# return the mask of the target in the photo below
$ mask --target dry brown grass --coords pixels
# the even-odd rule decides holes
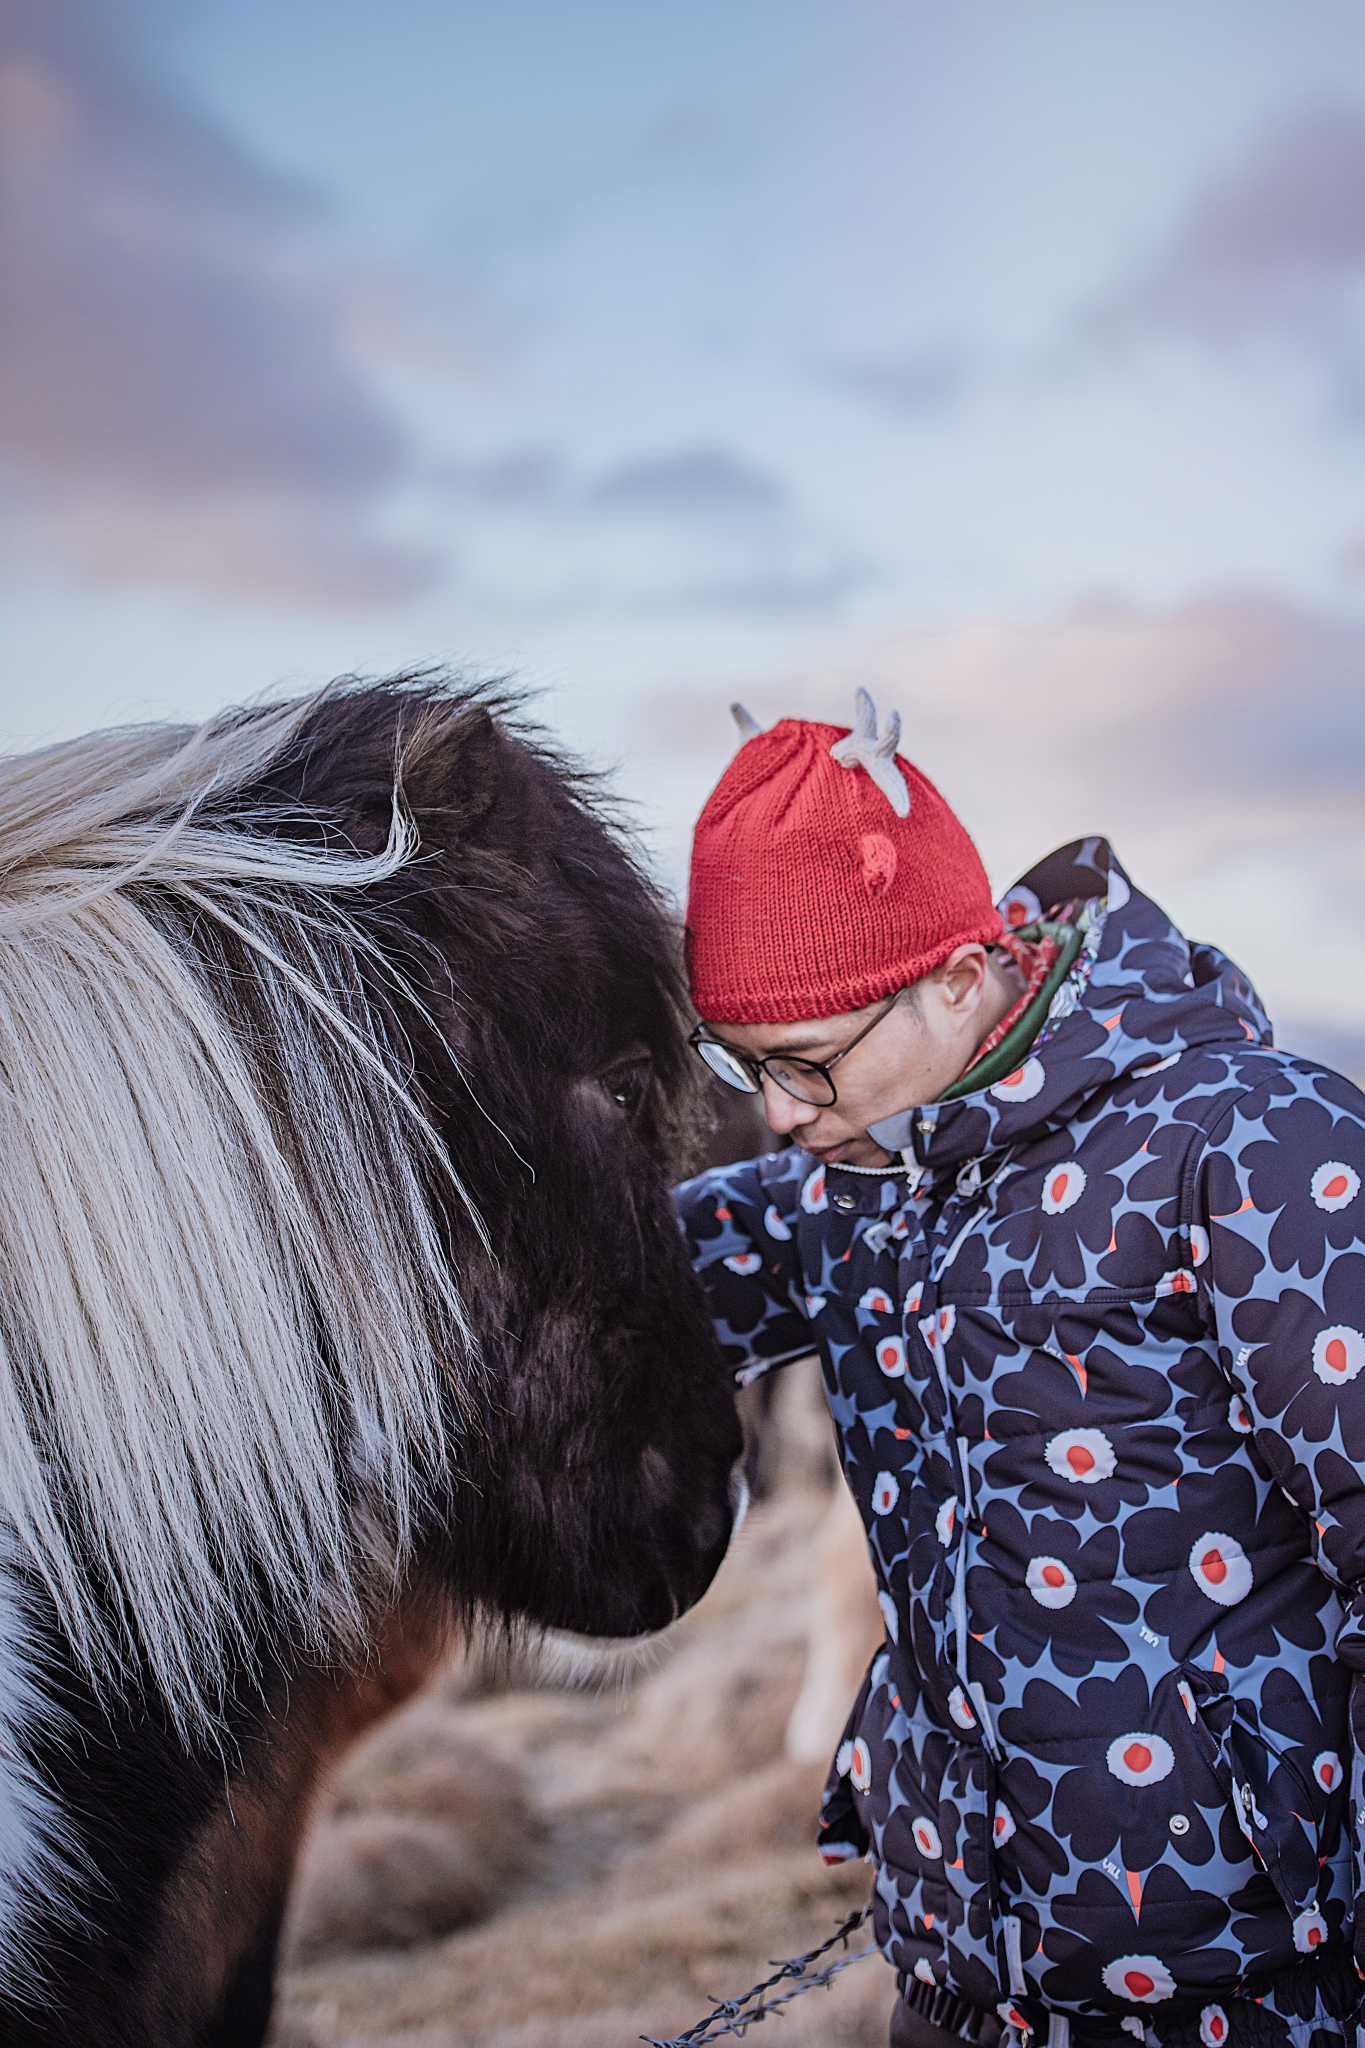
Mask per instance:
[[[768,1962],[814,1946],[867,1894],[866,1864],[825,1871],[811,1846],[823,1768],[787,1759],[782,1735],[802,1678],[814,1532],[826,1498],[806,1477],[754,1511],[705,1602],[654,1651],[654,1669],[596,1692],[518,1689],[471,1699],[461,1673],[443,1674],[415,1703],[365,1742],[345,1767],[309,1844],[271,2048],[627,2048],[643,2035],[672,2035],[701,2016],[711,1995],[734,1995],[766,1973]],[[778,2048],[885,2048],[894,1979],[874,1957],[764,2025]]]

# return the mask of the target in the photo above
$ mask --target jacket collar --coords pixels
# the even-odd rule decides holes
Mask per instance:
[[[1218,949],[1188,942],[1156,904],[1134,888],[1106,840],[1094,836],[1062,847],[1029,871],[1004,900],[1003,911],[1020,902],[1034,910],[1077,898],[1097,903],[1081,955],[1055,996],[1040,1036],[1016,1073],[953,1101],[910,1107],[869,1127],[880,1145],[936,1172],[1002,1149],[1073,1119],[1088,1099],[1120,1078],[1157,1065],[1195,1046],[1221,1042],[1271,1044],[1271,1024],[1248,978]]]

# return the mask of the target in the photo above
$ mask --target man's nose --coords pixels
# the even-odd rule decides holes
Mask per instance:
[[[818,1107],[801,1101],[778,1086],[768,1074],[763,1076],[764,1114],[770,1128],[778,1135],[794,1132],[815,1121],[819,1114]]]

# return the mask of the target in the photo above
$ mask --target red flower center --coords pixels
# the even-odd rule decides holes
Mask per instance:
[[[1063,1172],[1055,1177],[1050,1187],[1050,1199],[1056,1204],[1060,1204],[1066,1193],[1068,1184],[1068,1176]]]
[[[1094,1455],[1082,1445],[1072,1445],[1066,1453],[1067,1460],[1074,1472],[1081,1476],[1093,1469],[1096,1463]]]
[[[1044,1567],[1041,1575],[1044,1583],[1053,1588],[1062,1587],[1065,1583],[1065,1574],[1059,1565],[1050,1564]]]
[[[1346,1346],[1341,1338],[1333,1338],[1325,1348],[1325,1361],[1332,1370],[1339,1373],[1345,1371],[1348,1361]]]
[[[1152,1753],[1143,1743],[1135,1742],[1125,1750],[1123,1760],[1129,1770],[1135,1773],[1146,1771],[1152,1763]]]
[[[1348,1184],[1345,1174],[1338,1174],[1322,1190],[1324,1199],[1336,1199],[1345,1193]]]
[[[1217,1549],[1210,1549],[1201,1560],[1200,1567],[1208,1579],[1215,1584],[1221,1584],[1227,1576],[1227,1566]]]
[[[1154,1988],[1154,1981],[1144,1973],[1136,1970],[1125,1973],[1124,1984],[1134,1998],[1141,1999],[1150,1995]]]

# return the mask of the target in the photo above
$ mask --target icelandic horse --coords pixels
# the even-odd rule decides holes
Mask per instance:
[[[343,1740],[420,1678],[458,1624],[633,1638],[665,1626],[706,1589],[730,1538],[739,1430],[717,1347],[667,1196],[691,1096],[676,934],[594,784],[527,729],[504,695],[416,675],[225,714],[199,727],[131,726],[0,760],[0,1976],[0,2040],[15,2048],[258,2048],[269,2023],[277,1934],[311,1791]]]

